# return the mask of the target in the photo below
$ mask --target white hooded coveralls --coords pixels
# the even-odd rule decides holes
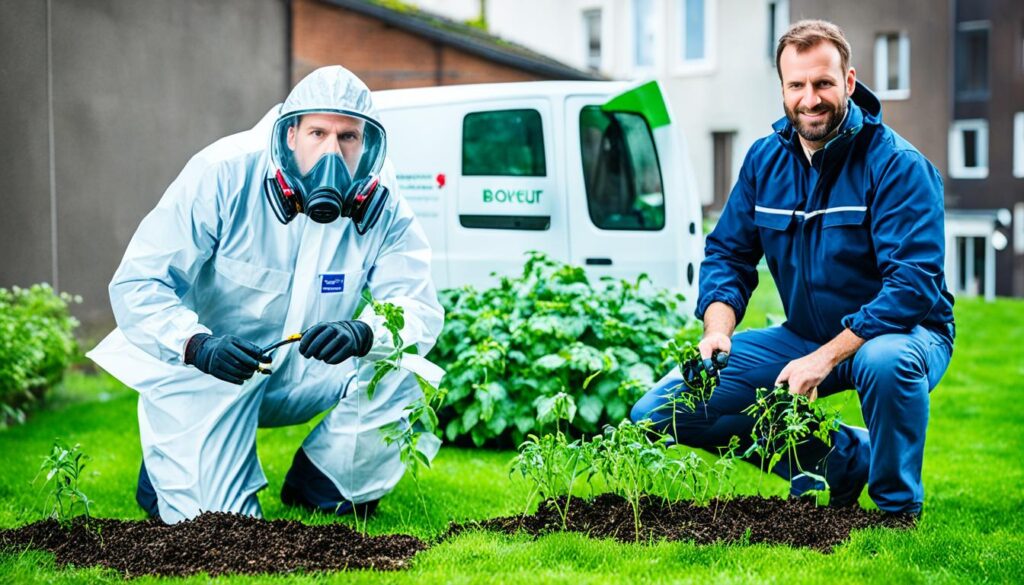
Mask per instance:
[[[263,346],[319,322],[352,319],[365,285],[375,298],[404,307],[403,341],[425,356],[443,326],[443,312],[430,276],[431,253],[425,234],[398,190],[390,160],[385,164],[381,179],[392,195],[376,226],[361,237],[347,217],[321,225],[301,214],[287,225],[279,223],[261,189],[268,172],[271,128],[278,118],[300,110],[347,109],[379,121],[366,86],[342,66],[316,70],[297,85],[282,105],[274,108],[251,130],[223,138],[195,155],[138,228],[109,287],[117,328],[87,355],[100,366],[140,394],[138,413],[144,462],[157,494],[160,517],[170,524],[211,510],[260,515],[256,492],[268,485],[255,452],[256,428],[304,423],[325,410],[332,409],[302,444],[310,460],[355,504],[379,499],[394,487],[404,473],[397,446],[383,444],[380,427],[403,418],[403,409],[422,394],[413,376],[403,369],[386,377],[369,400],[365,389],[373,373],[373,361],[393,351],[391,336],[369,306],[358,317],[372,327],[375,337],[369,355],[333,365],[301,357],[295,344],[274,351],[271,376],[257,374],[240,386],[224,382],[183,363],[185,342],[197,333],[233,334]],[[430,434],[419,441],[428,456],[435,455],[440,442]]]

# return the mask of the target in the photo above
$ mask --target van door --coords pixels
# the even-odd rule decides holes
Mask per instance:
[[[461,122],[461,171],[457,187],[457,201],[449,220],[447,255],[449,276],[453,284],[494,285],[493,272],[504,275],[521,273],[527,250],[541,251],[561,260],[567,260],[568,242],[564,191],[558,183],[557,151],[550,100],[537,99],[498,100],[464,106]]]
[[[687,308],[691,307],[696,295],[696,273],[702,251],[699,203],[687,178],[690,168],[683,156],[678,130],[671,124],[668,109],[655,82],[608,100],[595,96],[569,96],[565,105],[567,187],[570,226],[570,258],[572,263],[586,266],[589,273],[632,279],[645,272],[656,285],[677,290],[687,297]]]

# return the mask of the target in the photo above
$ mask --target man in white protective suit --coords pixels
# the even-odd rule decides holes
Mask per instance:
[[[386,158],[386,137],[365,84],[345,68],[335,66],[315,70],[251,130],[223,138],[195,155],[137,229],[108,288],[118,327],[88,354],[97,364],[139,393],[138,414],[143,456],[136,499],[149,514],[171,524],[211,510],[261,515],[257,494],[267,483],[256,454],[256,428],[300,424],[329,409],[295,454],[281,494],[284,503],[341,514],[370,514],[404,473],[397,446],[384,444],[381,426],[405,419],[404,408],[422,395],[414,376],[404,369],[386,376],[369,399],[366,389],[374,371],[373,362],[394,351],[392,337],[369,305],[356,316],[364,286],[375,298],[404,308],[403,342],[425,355],[442,329],[443,315],[430,274],[431,252],[424,233],[405,200],[396,193],[394,169]],[[266,353],[261,349],[294,333],[303,332],[300,342]],[[420,448],[429,458],[435,455],[440,442],[431,434],[420,439]]]

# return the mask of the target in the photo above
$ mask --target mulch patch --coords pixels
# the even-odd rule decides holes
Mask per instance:
[[[889,515],[856,507],[842,509],[822,507],[809,500],[753,497],[739,497],[729,500],[712,500],[708,506],[697,506],[684,501],[669,506],[662,501],[648,499],[641,504],[641,541],[648,542],[663,539],[674,541],[692,541],[698,544],[729,543],[763,543],[805,547],[827,552],[848,539],[852,530],[878,526],[902,529],[912,528],[917,521],[909,515]],[[598,538],[612,538],[625,542],[635,542],[636,538],[633,510],[626,500],[613,494],[602,494],[589,501],[574,498],[570,505],[566,529]],[[456,534],[470,528],[481,528],[512,534],[517,532],[538,535],[561,530],[563,521],[551,502],[542,505],[534,515],[506,517],[453,526],[447,535]]]
[[[127,577],[142,575],[183,576],[203,572],[213,575],[232,573],[250,574],[331,571],[369,568],[381,570],[403,569],[413,555],[428,547],[423,541],[409,535],[365,536],[342,524],[311,526],[294,521],[280,520],[269,521],[230,513],[205,513],[192,520],[169,526],[155,520],[137,521],[93,518],[86,525],[83,518],[77,518],[68,529],[53,520],[40,521],[13,529],[0,529],[0,548],[34,548],[53,552],[59,565],[91,566],[100,565],[115,569]]]
[[[33,548],[53,552],[59,565],[89,566],[100,565],[115,569],[127,577],[143,575],[180,576],[202,573],[213,575],[335,571],[349,569],[395,570],[405,568],[412,556],[429,547],[427,543],[410,535],[365,536],[341,523],[313,526],[286,520],[269,521],[231,513],[205,513],[192,520],[169,526],[154,520],[140,521],[94,518],[87,523],[79,516],[67,528],[50,519],[11,529],[0,529],[0,549]],[[648,498],[641,507],[641,541],[692,541],[698,544],[729,543],[768,543],[810,548],[825,552],[848,539],[852,530],[878,526],[903,529],[915,526],[914,517],[886,515],[857,507],[842,509],[820,507],[807,500],[752,497],[740,497],[699,506],[684,501],[670,505]],[[627,543],[636,541],[632,510],[626,499],[605,493],[589,501],[573,499],[566,529],[598,538],[613,538]],[[561,518],[550,501],[532,515],[505,517],[451,526],[443,539],[475,527],[511,534],[521,532],[537,536],[561,530]]]

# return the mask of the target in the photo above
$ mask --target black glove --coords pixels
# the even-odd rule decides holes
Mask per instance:
[[[233,335],[220,337],[202,333],[192,337],[186,345],[184,363],[193,365],[201,371],[222,380],[235,384],[241,384],[254,374],[260,362],[270,363],[270,357],[261,355],[261,348],[248,341]]]
[[[323,322],[314,325],[304,332],[299,347],[299,351],[304,357],[321,360],[329,364],[338,364],[353,356],[361,357],[368,353],[372,345],[373,337],[371,327],[362,321],[354,320],[347,321]]]

